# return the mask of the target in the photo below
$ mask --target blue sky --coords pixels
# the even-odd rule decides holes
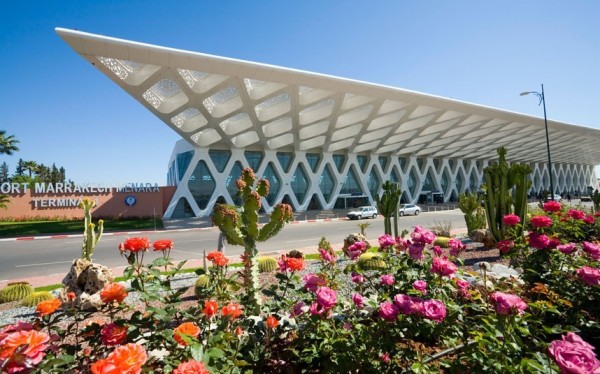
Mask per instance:
[[[497,1],[316,1],[122,1],[0,1],[1,100],[0,127],[20,140],[20,152],[0,158],[9,163],[11,174],[19,158],[64,166],[68,177],[79,183],[120,184],[130,182],[166,183],[167,164],[178,135],[75,53],[54,31],[55,26],[153,44],[304,70],[403,88],[542,117],[543,113],[534,96],[519,97],[521,91],[540,90],[540,83],[544,84],[549,119],[600,129],[598,110],[600,103],[600,1],[519,0]]]

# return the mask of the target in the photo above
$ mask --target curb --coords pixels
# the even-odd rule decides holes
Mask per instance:
[[[200,227],[176,229],[154,230],[143,230],[124,232],[115,232],[103,233],[103,236],[137,235],[145,233],[179,232],[196,231],[196,230],[203,231],[209,231],[217,227]],[[44,240],[53,239],[82,238],[84,234],[61,234],[59,235],[50,235],[28,236],[9,238],[0,238],[0,242],[19,241]],[[349,219],[342,216],[342,218],[313,219],[301,221],[290,221],[290,224],[312,223],[336,221],[345,221]]]

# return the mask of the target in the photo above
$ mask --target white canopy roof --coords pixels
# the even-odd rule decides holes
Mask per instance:
[[[497,158],[495,149],[500,146],[508,148],[508,160],[526,162],[547,162],[547,154],[543,118],[536,117],[407,90],[297,70],[168,48],[58,28],[57,33],[80,55],[100,70],[181,136],[197,146],[217,148],[226,147],[337,152],[413,155],[419,157],[492,159]],[[600,130],[554,121],[548,121],[552,159],[553,163],[600,164]]]

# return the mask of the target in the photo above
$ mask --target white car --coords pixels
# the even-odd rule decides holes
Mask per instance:
[[[401,204],[399,210],[399,214],[400,216],[409,215],[419,215],[421,209],[419,206],[412,204]]]
[[[563,199],[562,198],[560,194],[553,194],[553,198],[551,198],[555,201],[559,202]]]
[[[361,206],[347,213],[347,217],[350,219],[374,218],[376,218],[378,214],[377,210],[375,207],[371,206]]]

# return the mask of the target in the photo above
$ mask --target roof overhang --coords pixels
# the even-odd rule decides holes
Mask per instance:
[[[547,154],[544,119],[503,110],[402,89],[297,70],[168,48],[81,32],[57,28],[57,32],[71,47],[190,143],[200,147],[226,147],[245,148],[262,147],[273,150],[297,150],[315,152],[343,152],[425,157],[495,159],[497,146],[505,146],[508,150],[509,161],[531,162],[547,162]],[[600,130],[554,121],[548,121],[552,159],[555,163],[600,164]]]

